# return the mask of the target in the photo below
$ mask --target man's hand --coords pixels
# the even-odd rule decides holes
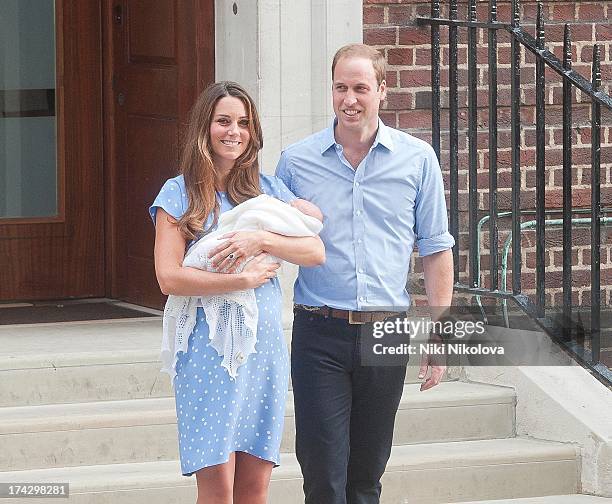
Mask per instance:
[[[422,379],[426,377],[429,371],[431,372],[430,376],[421,384],[420,391],[425,391],[439,384],[446,370],[446,359],[445,354],[436,354],[426,353],[422,355],[420,368],[418,378]],[[433,346],[442,345],[442,339],[438,336],[432,334],[429,339],[428,344]]]
[[[437,320],[447,308],[451,306],[453,289],[453,258],[451,248],[423,257],[423,265],[425,286],[432,319]],[[421,391],[431,388],[439,383],[446,369],[446,359],[444,355],[423,355],[419,375],[420,379],[426,378],[429,369],[431,374],[421,386]],[[442,343],[442,339],[437,335],[431,333],[429,343],[433,345]]]

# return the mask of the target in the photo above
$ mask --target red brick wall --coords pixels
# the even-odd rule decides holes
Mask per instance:
[[[364,42],[381,50],[386,55],[388,95],[380,115],[386,123],[431,142],[431,95],[430,28],[416,26],[415,17],[431,15],[431,3],[413,0],[363,0]],[[601,46],[603,87],[609,94],[612,90],[612,25],[608,20],[608,11],[612,16],[612,1],[594,2],[544,1],[547,47],[560,58],[562,54],[564,23],[570,22],[573,42],[573,68],[590,80],[593,43],[598,42]],[[521,58],[522,119],[521,150],[521,207],[527,211],[535,209],[535,57],[523,48]],[[561,101],[562,79],[547,68],[546,79],[546,181],[546,202],[549,209],[560,209],[562,204],[562,112]],[[510,170],[510,37],[505,31],[498,31],[498,158],[499,210],[509,209],[511,204]],[[459,45],[459,173],[461,245],[460,269],[462,278],[467,279],[467,248],[468,156],[467,127],[467,30],[461,27]],[[579,93],[573,95],[573,203],[576,208],[590,206],[590,100]],[[487,32],[478,30],[478,172],[480,218],[488,213],[488,97]],[[589,305],[590,273],[590,232],[588,226],[573,230],[574,303]],[[547,234],[546,247],[547,277],[547,304],[561,304],[562,233],[552,228]],[[602,109],[601,190],[603,207],[612,208],[612,112]],[[448,130],[448,31],[443,27],[441,33],[442,168],[448,190],[449,141]],[[534,294],[535,268],[535,231],[526,231],[522,237],[522,289],[529,294]],[[602,303],[612,304],[612,227],[602,227]],[[521,7],[521,23],[533,33],[535,29],[536,3],[523,1]],[[481,238],[482,267],[481,284],[489,287],[488,233],[484,232]],[[498,20],[510,22],[510,2],[498,2]],[[477,5],[478,20],[488,20],[488,1],[479,1]],[[500,250],[511,224],[508,218],[500,220]],[[466,19],[467,2],[459,2],[459,19]],[[448,1],[442,1],[442,17],[448,16]],[[421,272],[421,264],[415,259],[415,272]],[[533,220],[535,215],[526,215],[524,220]],[[510,271],[507,285],[512,286]]]

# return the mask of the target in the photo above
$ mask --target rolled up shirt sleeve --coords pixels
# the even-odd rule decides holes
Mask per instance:
[[[428,148],[424,157],[421,175],[421,181],[416,199],[415,212],[415,223],[416,243],[420,256],[426,256],[452,248],[455,243],[453,236],[448,232],[448,219],[442,174],[434,149]]]

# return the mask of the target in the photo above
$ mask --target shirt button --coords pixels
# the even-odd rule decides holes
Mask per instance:
[[[362,242],[362,239],[358,239],[357,242],[359,244],[363,243]]]
[[[357,210],[356,213],[357,216],[360,216],[361,215],[361,211],[359,210]]]
[[[359,299],[359,301],[363,301],[362,302],[365,300],[364,296],[360,296]]]
[[[359,182],[355,182],[355,186],[357,187],[361,184]]]
[[[364,272],[363,268],[359,268],[359,273],[363,273]]]

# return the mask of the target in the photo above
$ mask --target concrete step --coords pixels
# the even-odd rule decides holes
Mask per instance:
[[[151,398],[148,399],[0,408],[0,467],[21,470],[37,468],[173,460],[178,458],[175,404],[173,398]],[[405,385],[396,423],[394,444],[402,444],[482,439],[506,438],[514,435],[515,394],[513,390],[505,387],[459,382],[445,382],[427,392],[420,392],[418,383]],[[281,449],[284,453],[294,451],[295,429],[292,393],[288,394],[285,428]]]
[[[7,326],[0,327],[0,407],[99,401],[107,401],[173,396],[168,375],[160,373],[159,350],[161,338],[161,319],[156,317],[141,319]],[[411,365],[407,369],[406,383],[422,382],[417,377],[419,367]]]
[[[0,326],[0,406],[17,406],[111,400],[136,399],[167,396],[171,395],[170,383],[167,377],[159,373],[159,350],[161,318],[140,319],[29,325],[25,326]]]
[[[402,502],[417,502],[421,504],[445,503],[478,499],[513,498],[529,496],[568,494],[576,492],[578,468],[576,449],[571,445],[515,438],[500,440],[467,441],[448,443],[420,444],[394,447],[383,481],[382,503],[395,504]],[[75,467],[0,473],[0,482],[70,482],[70,504],[176,504],[195,501],[195,479],[181,477],[178,461],[155,462]],[[295,504],[303,502],[301,477],[298,464],[293,454],[283,454],[280,467],[273,471],[270,498],[270,504]],[[14,504],[27,504],[29,499],[13,499]]]
[[[574,494],[569,495],[558,495],[539,497],[512,499],[510,499],[464,502],[460,504],[599,504],[610,503],[612,502],[612,498],[600,497],[588,495]]]

